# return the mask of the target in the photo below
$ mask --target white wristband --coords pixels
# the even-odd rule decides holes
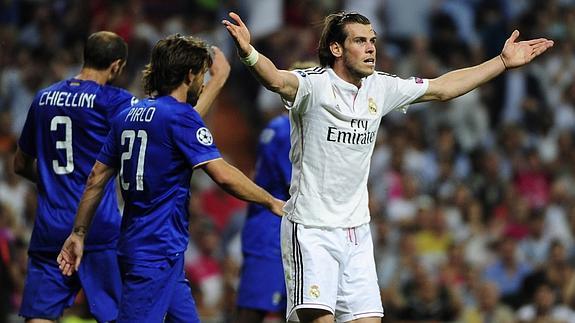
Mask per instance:
[[[259,54],[256,49],[252,46],[250,44],[251,51],[248,56],[244,57],[240,57],[240,61],[244,64],[248,66],[252,66],[256,64],[259,58]]]

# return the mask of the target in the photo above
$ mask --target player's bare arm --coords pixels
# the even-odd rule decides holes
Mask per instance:
[[[212,46],[213,54],[213,63],[209,70],[210,75],[211,77],[204,87],[202,93],[201,93],[195,106],[196,111],[203,117],[208,113],[215,99],[223,87],[228,78],[230,71],[230,65],[222,51],[218,47]]]
[[[59,267],[63,274],[69,276],[78,270],[82,257],[85,237],[88,232],[96,210],[99,205],[103,195],[105,186],[114,175],[116,173],[115,169],[97,161],[96,162],[87,180],[86,187],[79,204],[72,232],[65,242],[57,259]]]
[[[551,40],[541,38],[524,41],[517,41],[519,35],[519,31],[515,30],[506,41],[500,55],[489,60],[479,65],[450,72],[429,81],[429,86],[427,92],[415,102],[420,102],[434,100],[445,101],[457,97],[466,93],[487,82],[500,74],[506,70],[522,66],[529,63],[536,57],[543,53],[555,43]]]
[[[223,20],[222,23],[226,28],[233,39],[236,45],[239,56],[244,59],[252,59],[250,63],[245,63],[261,84],[269,90],[278,93],[284,99],[292,102],[295,98],[299,84],[297,77],[288,71],[282,70],[278,70],[274,63],[262,54],[255,52],[255,49],[250,44],[250,33],[247,27],[241,19],[236,13],[230,12],[229,16],[236,23],[233,23],[227,20]]]
[[[15,155],[14,160],[14,169],[15,173],[35,183],[36,183],[38,177],[36,160],[34,157],[30,156],[25,153],[19,148],[18,148]]]
[[[286,202],[277,199],[260,187],[254,183],[240,171],[236,168],[220,158],[209,162],[200,166],[222,189],[236,197],[247,202],[251,202],[260,204],[266,207],[275,214],[279,216],[283,216],[283,207]]]

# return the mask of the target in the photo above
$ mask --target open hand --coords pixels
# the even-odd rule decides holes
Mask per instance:
[[[249,31],[247,27],[241,19],[239,15],[233,12],[230,12],[229,15],[235,23],[235,24],[227,20],[222,20],[222,24],[225,26],[229,33],[232,37],[236,45],[240,57],[245,57],[249,55],[251,50],[250,45],[250,35]]]
[[[67,239],[64,244],[57,258],[57,261],[60,269],[63,275],[70,276],[75,272],[77,272],[82,259],[84,244],[84,239],[76,234],[72,233]]]
[[[554,42],[545,38],[540,38],[531,40],[515,42],[520,34],[518,30],[514,30],[510,37],[506,41],[502,50],[501,57],[507,69],[518,67],[526,64],[530,62],[549,48],[553,46]]]

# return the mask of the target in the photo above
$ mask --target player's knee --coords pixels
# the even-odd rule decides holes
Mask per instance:
[[[328,311],[322,309],[308,308],[298,309],[297,314],[301,323],[334,323],[334,318],[332,313]]]

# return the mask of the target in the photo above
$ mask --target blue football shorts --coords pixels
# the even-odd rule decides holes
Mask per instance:
[[[120,301],[121,282],[116,250],[102,250],[100,251],[89,251],[84,253],[78,272],[71,276],[64,276],[58,268],[57,257],[58,253],[50,252],[30,252],[28,262],[28,271],[25,284],[22,302],[19,315],[28,319],[33,318],[41,318],[55,320],[62,316],[64,309],[72,305],[78,292],[83,288],[90,311],[99,322],[107,322],[116,319],[118,312],[118,305]]]
[[[136,322],[140,323],[149,322],[175,322],[200,323],[189,283],[185,277],[184,266],[184,255],[182,253],[170,258],[157,261],[150,261],[134,263],[120,259],[123,286],[122,291],[122,298],[117,322]]]
[[[237,299],[237,307],[242,308],[260,310],[268,312],[284,313],[286,309],[286,286],[284,280],[284,275],[281,257],[277,259],[268,259],[261,257],[245,255],[243,261]]]

